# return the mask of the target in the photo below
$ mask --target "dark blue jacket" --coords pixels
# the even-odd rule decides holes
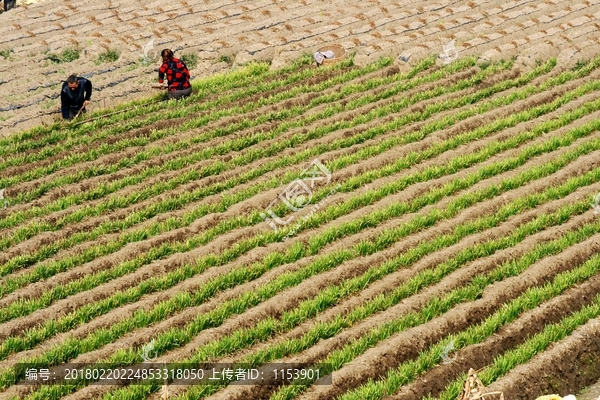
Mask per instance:
[[[78,77],[79,86],[73,90],[70,89],[66,80],[63,84],[61,92],[61,111],[63,118],[70,118],[70,113],[77,113],[83,106],[84,101],[90,100],[92,92],[92,82],[82,77]]]

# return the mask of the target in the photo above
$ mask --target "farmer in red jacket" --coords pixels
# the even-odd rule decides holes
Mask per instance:
[[[190,74],[188,69],[183,61],[174,57],[173,52],[169,49],[163,49],[161,52],[163,63],[158,72],[158,82],[162,84],[166,74],[168,85],[168,97],[177,99],[183,97],[189,96],[192,92],[192,87],[189,80],[190,78]]]

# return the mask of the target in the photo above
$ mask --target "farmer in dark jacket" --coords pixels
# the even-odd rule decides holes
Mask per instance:
[[[63,84],[61,92],[61,112],[64,119],[71,120],[81,112],[86,112],[85,107],[89,104],[92,92],[92,82],[86,79],[75,75],[70,75],[67,80]]]
[[[163,49],[161,52],[163,63],[158,71],[158,82],[162,84],[166,74],[168,85],[168,97],[177,99],[178,98],[189,96],[192,92],[192,87],[189,80],[190,76],[189,70],[183,61],[174,57],[173,52],[169,49]]]

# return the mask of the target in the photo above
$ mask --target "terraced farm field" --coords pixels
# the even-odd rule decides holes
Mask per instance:
[[[461,56],[477,56],[489,61],[519,57],[518,63],[535,64],[536,60],[556,57],[560,64],[571,64],[594,57],[600,45],[600,0],[434,0],[299,0],[178,0],[169,2],[141,0],[19,0],[15,9],[0,15],[0,137],[45,123],[50,124],[58,115],[60,85],[72,72],[93,80],[94,88],[91,110],[114,106],[126,100],[145,98],[154,94],[150,85],[157,80],[154,71],[161,49],[170,48],[179,56],[193,55],[197,61],[189,65],[193,77],[204,77],[253,61],[269,62],[275,70],[306,54],[312,54],[323,45],[340,44],[350,53],[356,53],[355,64],[362,65],[375,62],[382,56],[411,56],[413,61],[441,51],[452,39]]]
[[[117,107],[109,116],[88,115],[84,121],[35,128],[0,140],[0,186],[4,203],[0,215],[0,397],[36,399],[203,399],[458,399],[470,367],[491,392],[502,392],[505,399],[531,399],[543,393],[575,393],[600,379],[600,217],[594,213],[600,185],[600,57],[561,69],[553,58],[528,69],[509,60],[482,62],[466,56],[444,65],[432,56],[404,70],[389,59],[359,67],[350,60],[315,69],[306,57],[279,71],[259,63],[198,81],[193,97],[178,102],[147,99]],[[16,373],[19,363],[105,363],[115,366],[138,364],[145,354],[154,363],[192,363],[201,364],[319,366],[320,378],[332,378],[332,385],[309,379],[294,384],[236,385],[223,380],[211,385],[99,385],[76,381],[65,385],[21,385]]]

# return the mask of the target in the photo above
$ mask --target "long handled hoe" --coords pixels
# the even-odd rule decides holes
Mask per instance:
[[[73,119],[73,121],[78,118],[78,116],[81,114],[82,110],[86,107],[84,106],[83,105]]]

